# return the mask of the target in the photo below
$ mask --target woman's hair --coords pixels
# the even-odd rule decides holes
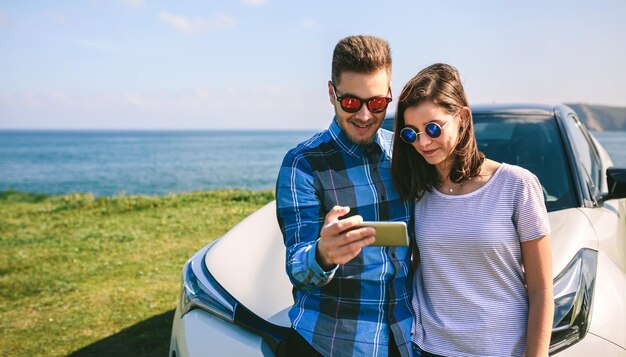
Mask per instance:
[[[460,78],[458,71],[451,65],[437,63],[423,69],[405,85],[400,95],[396,113],[392,165],[392,180],[401,197],[405,199],[420,199],[426,191],[430,191],[441,183],[440,179],[434,166],[427,163],[421,154],[417,152],[413,146],[406,143],[400,138],[400,132],[405,126],[404,114],[407,108],[430,101],[444,109],[448,114],[460,114],[459,135],[454,149],[451,155],[452,162],[449,177],[452,182],[460,183],[478,174],[485,155],[478,150],[474,132],[472,116]],[[468,108],[469,118],[463,118],[461,111],[464,107]]]
[[[386,69],[389,74],[391,70],[392,61],[390,48],[388,42],[378,37],[366,35],[357,35],[344,38],[337,43],[334,49],[332,61],[331,76],[331,80],[335,85],[339,85],[340,76],[343,72],[348,71],[359,73],[371,73],[380,69]]]

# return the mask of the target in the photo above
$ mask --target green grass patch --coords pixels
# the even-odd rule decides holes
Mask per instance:
[[[272,192],[255,192],[236,190],[219,190],[160,196],[120,196],[97,198],[90,194],[75,194],[51,196],[10,191],[0,192],[0,326],[3,336],[0,340],[0,356],[58,356],[71,354],[80,355],[167,355],[173,312],[179,299],[181,267],[194,252],[220,236],[252,212],[275,198]]]

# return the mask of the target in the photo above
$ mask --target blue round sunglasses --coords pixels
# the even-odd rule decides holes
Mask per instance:
[[[418,135],[425,133],[431,138],[438,138],[442,133],[442,131],[452,119],[454,119],[458,113],[456,113],[442,125],[435,122],[430,122],[425,125],[424,132],[420,132],[412,127],[408,126],[404,127],[400,132],[400,136],[403,141],[409,144],[414,143],[417,139]]]

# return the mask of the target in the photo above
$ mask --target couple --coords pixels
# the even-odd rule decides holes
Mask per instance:
[[[292,328],[286,343],[289,356],[547,356],[553,313],[551,258],[548,221],[541,186],[536,177],[523,168],[491,161],[477,150],[470,109],[456,68],[440,63],[425,68],[406,84],[397,103],[395,134],[380,128],[392,96],[390,87],[391,57],[388,42],[374,36],[352,36],[342,39],[334,49],[328,95],[336,114],[329,128],[286,153],[277,181],[277,216],[287,249],[286,269],[293,286],[294,305],[289,312]],[[376,240],[374,228],[358,228],[362,221],[404,221],[409,226],[411,247],[390,247],[368,246]]]

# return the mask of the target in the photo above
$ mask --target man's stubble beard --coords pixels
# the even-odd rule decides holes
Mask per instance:
[[[381,128],[384,121],[384,117],[380,121],[377,126],[376,130],[374,132],[371,137],[365,138],[357,138],[353,137],[351,133],[348,131],[344,125],[351,125],[347,119],[339,119],[339,115],[336,115],[338,125],[346,135],[351,142],[358,145],[365,145],[369,144],[373,141],[377,134],[379,129]]]

